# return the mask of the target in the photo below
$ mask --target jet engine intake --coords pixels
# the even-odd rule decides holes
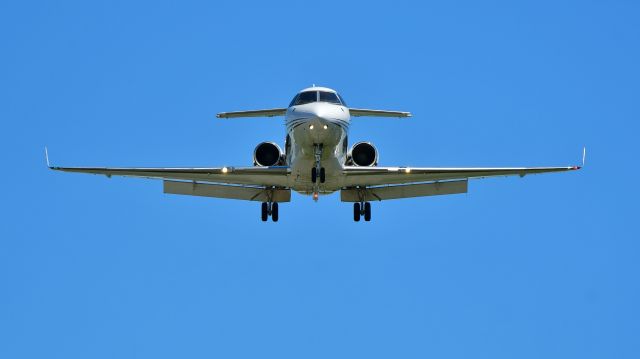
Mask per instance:
[[[346,164],[350,165],[367,167],[370,166],[376,166],[378,162],[378,152],[376,148],[371,143],[367,142],[360,142],[353,145],[347,157],[348,159]]]
[[[275,143],[271,142],[262,142],[255,147],[253,157],[254,166],[260,166],[265,167],[281,165],[284,163],[284,155],[282,151],[279,146]]]

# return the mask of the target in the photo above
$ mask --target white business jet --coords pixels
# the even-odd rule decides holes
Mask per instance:
[[[300,91],[286,108],[218,113],[217,118],[266,117],[285,116],[286,136],[283,149],[275,142],[263,142],[254,147],[252,167],[183,168],[129,168],[63,167],[51,166],[47,157],[47,165],[54,170],[105,175],[164,179],[164,193],[256,201],[261,202],[261,219],[266,222],[269,216],[276,222],[279,217],[278,203],[291,201],[291,190],[310,196],[317,201],[320,195],[340,191],[342,202],[353,202],[353,219],[358,222],[362,216],[366,222],[371,220],[371,201],[378,201],[413,197],[467,193],[468,179],[485,177],[535,174],[579,170],[581,166],[517,168],[439,168],[417,167],[378,167],[378,150],[369,142],[357,142],[349,149],[347,136],[351,118],[363,116],[388,117],[412,117],[409,112],[390,111],[350,108],[336,91],[328,88],[314,86]]]

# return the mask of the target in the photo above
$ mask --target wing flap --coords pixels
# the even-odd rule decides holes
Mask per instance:
[[[399,185],[380,187],[372,187],[360,189],[354,188],[349,188],[341,190],[341,202],[348,202],[377,201],[395,199],[440,195],[467,193],[468,185],[468,180],[453,181],[403,185]]]
[[[197,196],[244,200],[264,202],[270,201],[277,202],[289,202],[291,198],[291,190],[287,189],[266,189],[263,187],[252,187],[212,184],[193,182],[165,181],[163,183],[164,193],[173,194]]]

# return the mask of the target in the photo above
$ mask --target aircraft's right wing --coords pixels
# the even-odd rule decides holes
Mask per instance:
[[[63,167],[49,166],[50,169],[59,171],[103,175],[109,177],[114,176],[135,177],[157,179],[164,179],[164,193],[259,201],[289,202],[291,196],[289,186],[289,167],[284,166],[270,167],[228,167],[206,168],[119,168],[97,167]]]
[[[60,171],[104,175],[108,177],[115,176],[136,177],[157,179],[180,180],[243,185],[270,186],[276,186],[287,187],[289,167],[284,166],[268,167],[227,167],[205,168],[144,168],[90,167],[58,167],[52,166],[50,169]]]

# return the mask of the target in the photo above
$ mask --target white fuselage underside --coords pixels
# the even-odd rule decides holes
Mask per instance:
[[[347,107],[335,104],[322,102],[315,102],[288,108],[285,117],[287,136],[285,147],[287,165],[291,167],[291,188],[295,191],[306,194],[312,194],[316,188],[312,182],[311,173],[315,163],[315,145],[322,144],[321,166],[325,169],[326,179],[324,183],[319,183],[317,189],[320,194],[333,192],[340,189],[343,185],[342,170],[347,158],[347,134],[350,123],[350,113]]]

